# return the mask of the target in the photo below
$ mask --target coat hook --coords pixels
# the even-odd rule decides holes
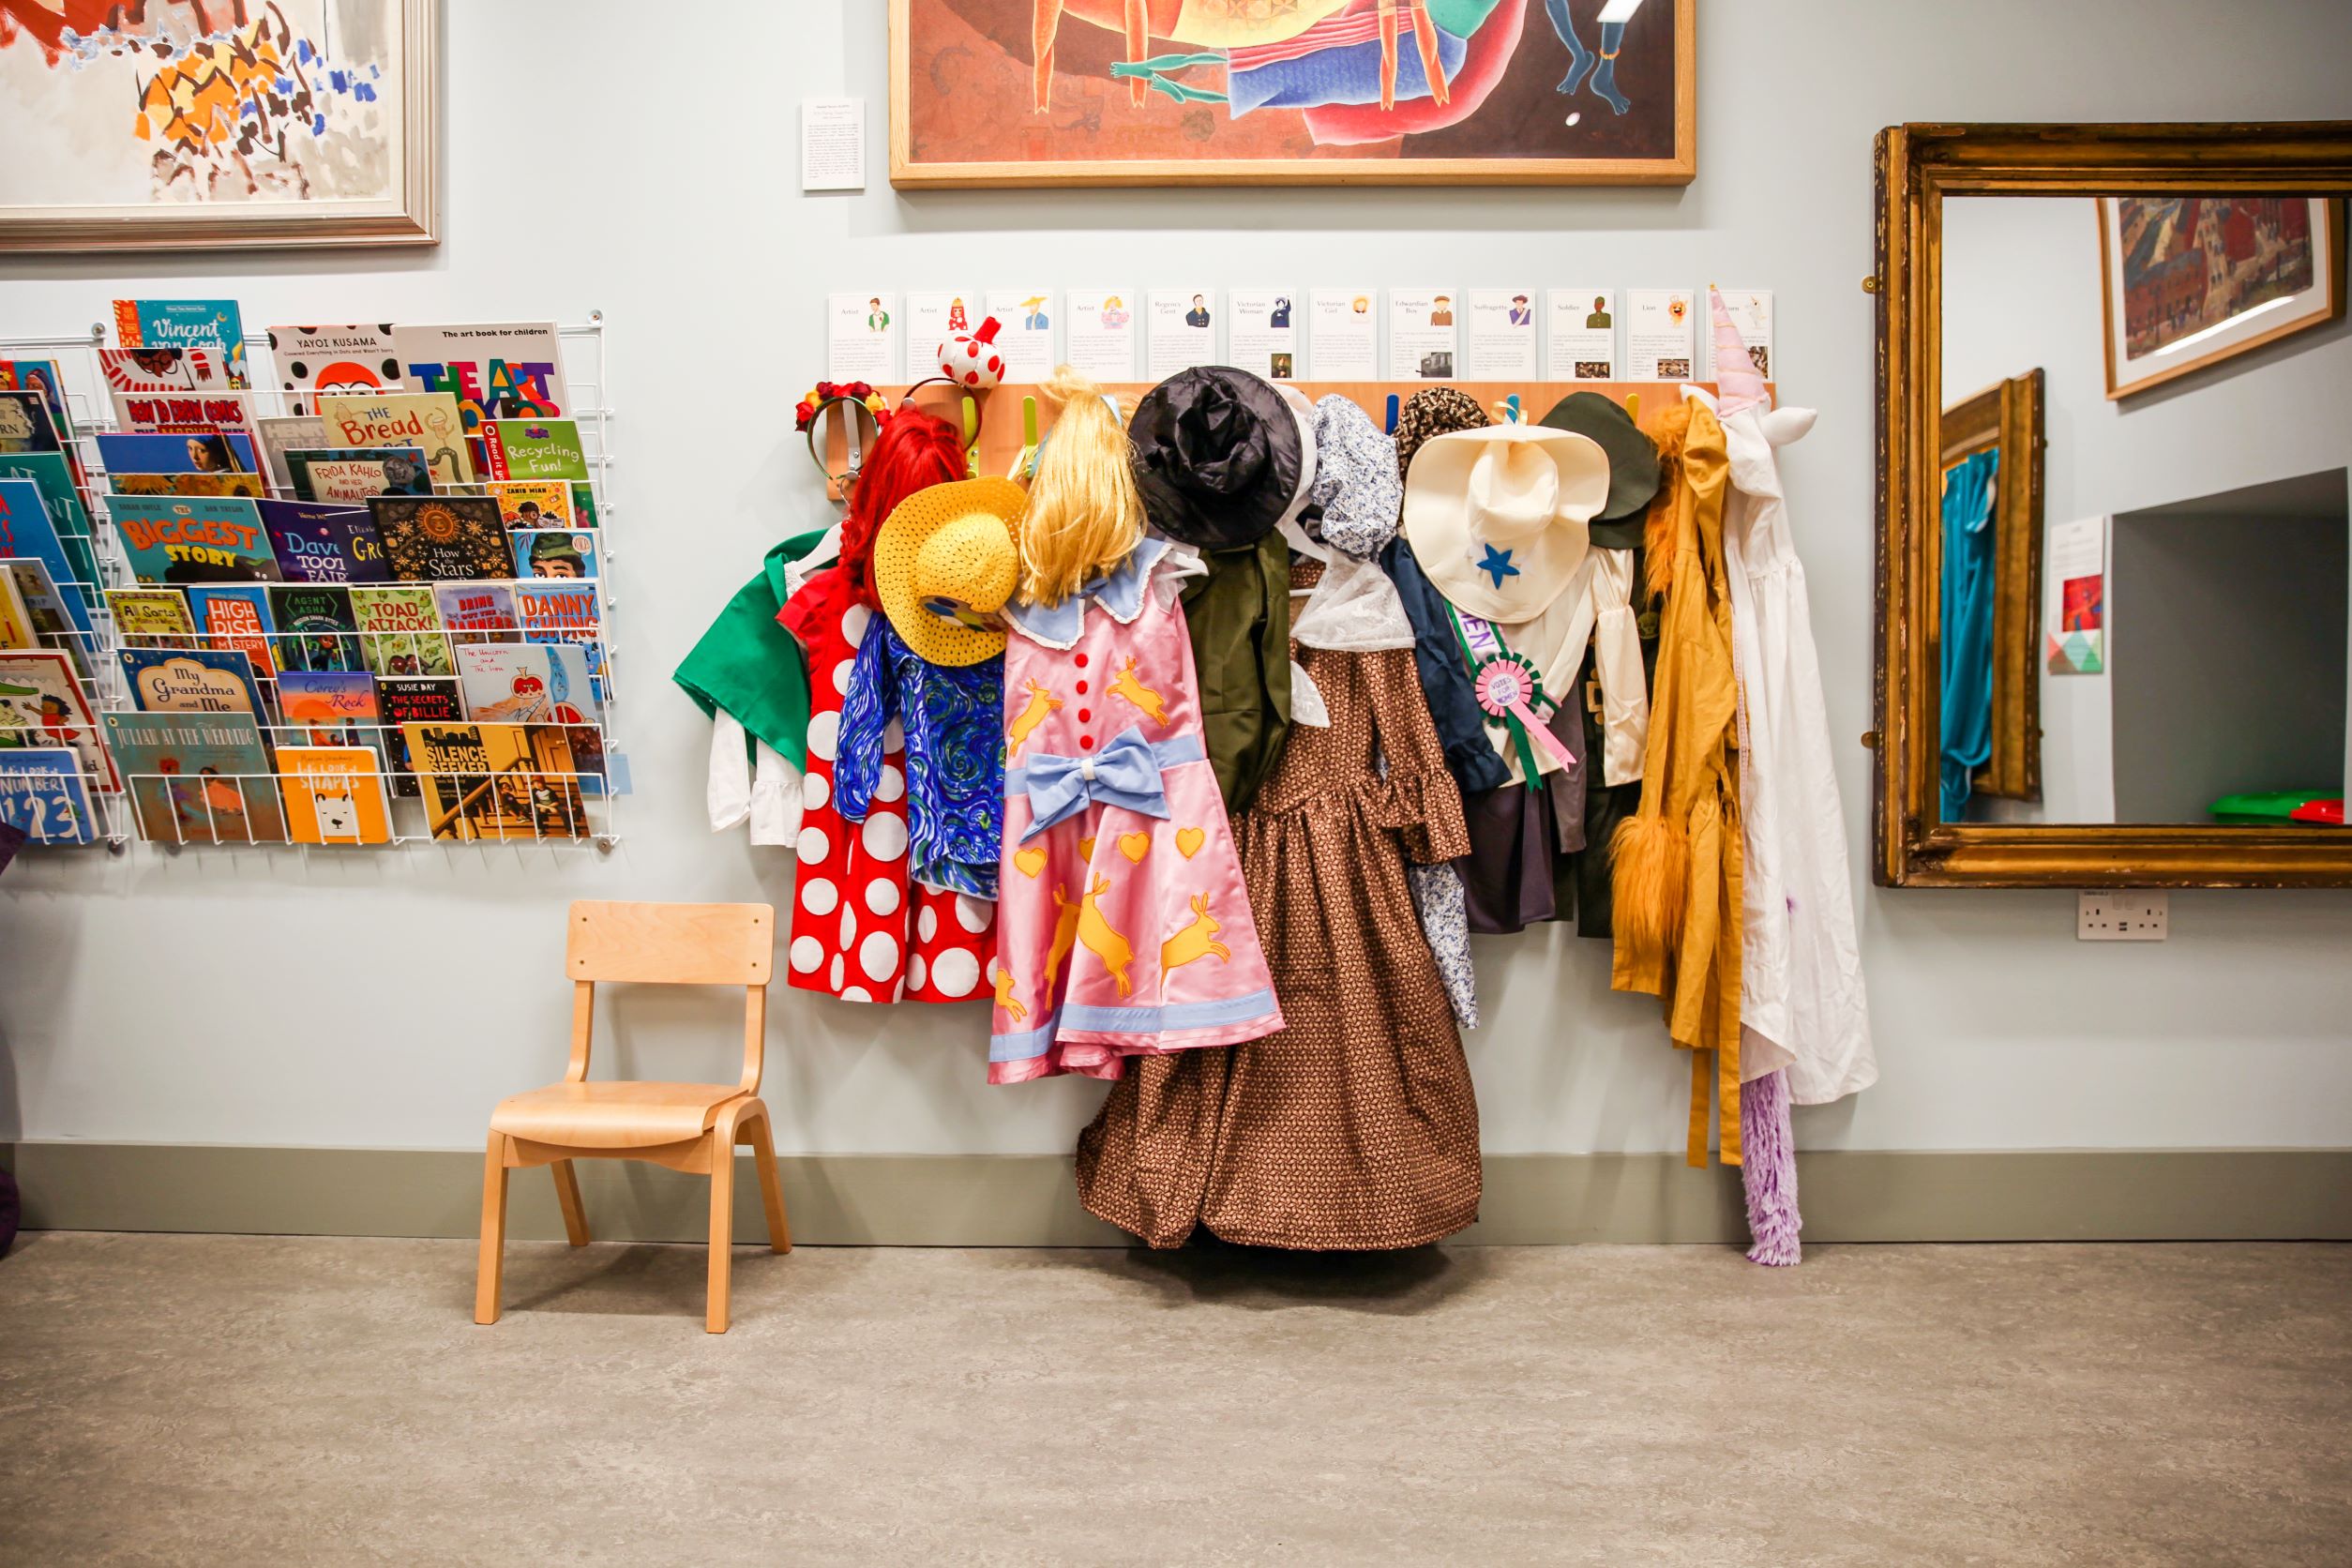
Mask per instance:
[[[1639,417],[1639,395],[1636,393],[1628,393],[1624,400],[1627,412],[1629,416],[1637,422]]]
[[[1397,394],[1392,393],[1387,396],[1384,434],[1394,435],[1397,428],[1399,418],[1400,400]]]
[[[1515,425],[1524,422],[1519,394],[1509,395],[1506,400],[1509,422]]]

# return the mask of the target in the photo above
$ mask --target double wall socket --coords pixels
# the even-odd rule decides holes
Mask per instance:
[[[2083,891],[2078,893],[2078,941],[2164,941],[2168,934],[2168,894],[2159,891]]]

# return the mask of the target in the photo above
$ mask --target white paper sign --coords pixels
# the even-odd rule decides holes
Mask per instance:
[[[897,294],[862,294],[852,292],[827,295],[827,380],[892,383],[900,379],[902,329]]]
[[[1546,295],[1546,347],[1549,378],[1565,381],[1610,381],[1618,379],[1615,325],[1616,311],[1613,291],[1600,287],[1551,288]]]
[[[1215,323],[1219,300],[1215,289],[1154,290],[1150,292],[1147,374],[1154,382],[1191,367],[1216,363]]]
[[[1391,379],[1438,381],[1455,379],[1456,371],[1456,298],[1449,289],[1400,288],[1388,290],[1389,359]]]
[[[979,295],[962,293],[923,292],[905,295],[905,335],[906,380],[912,382],[941,374],[939,350],[950,337],[964,335],[978,327],[985,312],[976,310]]]
[[[1123,288],[1074,288],[1064,292],[1066,362],[1075,369],[1100,383],[1123,383],[1136,381],[1136,291]]]
[[[1769,380],[1774,376],[1773,332],[1773,295],[1771,290],[1718,290],[1733,323],[1747,348],[1757,372]],[[1719,377],[1719,368],[1712,372]]]
[[[1289,293],[1279,289],[1236,289],[1229,291],[1227,304],[1228,363],[1272,380],[1292,380],[1298,375],[1293,299]]]
[[[987,313],[995,316],[1003,325],[995,340],[1005,363],[1004,380],[1015,382],[1041,382],[1050,378],[1056,364],[1052,325],[1058,308],[1052,289],[990,289],[986,295]]]
[[[1538,375],[1538,339],[1534,289],[1506,289],[1470,290],[1465,375],[1473,380],[1532,380]]]
[[[1628,290],[1626,346],[1629,368],[1628,379],[1639,381],[1690,381],[1697,375],[1695,349],[1698,309],[1696,294],[1688,290]]]
[[[1377,294],[1372,288],[1318,288],[1311,292],[1312,331],[1311,354],[1314,375],[1319,380],[1375,380],[1379,379]]]
[[[804,190],[861,189],[865,184],[865,126],[863,98],[805,99],[802,105],[802,182]]]

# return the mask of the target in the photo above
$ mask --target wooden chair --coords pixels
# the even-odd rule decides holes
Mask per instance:
[[[706,1329],[716,1334],[729,1328],[734,1148],[746,1142],[753,1148],[772,1250],[787,1254],[791,1246],[766,1108],[757,1094],[762,1076],[766,988],[773,968],[776,911],[766,904],[684,904],[579,901],[570,905],[566,965],[576,985],[570,1055],[563,1081],[502,1101],[490,1120],[486,1159],[475,1318],[483,1325],[498,1320],[508,1169],[550,1165],[571,1246],[583,1246],[591,1239],[571,1162],[577,1158],[635,1158],[709,1176],[711,1186]],[[598,982],[744,986],[746,994],[743,1066],[736,1085],[588,1079],[595,990]]]

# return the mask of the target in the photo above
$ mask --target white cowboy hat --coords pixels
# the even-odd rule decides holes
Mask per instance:
[[[1446,598],[1465,612],[1509,626],[1542,614],[1566,587],[1589,550],[1588,523],[1607,505],[1611,469],[1602,446],[1585,435],[1538,426],[1508,424],[1445,433],[1420,445],[1406,478],[1402,528],[1425,575]]]

